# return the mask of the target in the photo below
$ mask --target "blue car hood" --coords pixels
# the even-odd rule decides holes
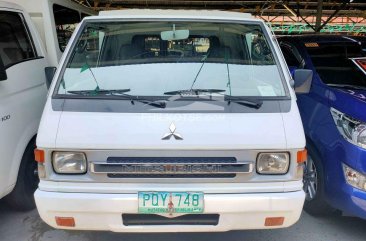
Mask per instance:
[[[351,116],[359,120],[366,122],[366,90],[357,90],[337,89],[330,89],[328,97],[329,97],[330,105],[338,110]]]

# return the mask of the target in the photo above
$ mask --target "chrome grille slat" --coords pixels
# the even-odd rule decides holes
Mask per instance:
[[[98,174],[107,174],[108,177],[113,178],[233,178],[240,173],[247,173],[252,172],[253,167],[253,163],[247,162],[237,162],[236,158],[232,157],[109,157],[106,162],[91,162],[91,172]]]
[[[161,163],[237,163],[237,159],[234,157],[108,157],[107,162],[108,163]]]

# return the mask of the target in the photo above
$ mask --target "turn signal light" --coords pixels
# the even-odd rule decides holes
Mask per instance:
[[[58,226],[69,227],[75,227],[75,221],[73,217],[56,217],[58,216],[55,217],[56,223]]]
[[[44,163],[45,159],[44,150],[36,149],[34,150],[35,160],[36,161],[39,163]]]
[[[279,226],[283,225],[284,221],[285,218],[283,217],[267,217],[265,220],[265,226]]]
[[[307,158],[307,150],[305,149],[301,151],[298,151],[297,154],[297,163],[302,163],[306,162]]]

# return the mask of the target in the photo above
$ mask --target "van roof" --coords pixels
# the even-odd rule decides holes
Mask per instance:
[[[6,8],[11,9],[24,11],[22,7],[17,4],[6,1],[0,1],[0,8]]]
[[[111,17],[116,18],[116,17],[121,18],[171,18],[178,19],[176,18],[183,19],[185,18],[190,19],[208,19],[231,20],[257,20],[251,15],[247,13],[234,12],[214,10],[179,10],[145,9],[130,9],[126,10],[100,11],[99,16],[107,17],[107,18]]]

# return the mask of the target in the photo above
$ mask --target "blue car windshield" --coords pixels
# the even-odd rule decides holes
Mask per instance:
[[[366,87],[366,75],[361,65],[358,65],[354,60],[365,56],[361,49],[359,45],[355,44],[348,44],[342,43],[336,44],[332,43],[328,44],[321,43],[316,47],[307,47],[307,50],[311,58],[313,64],[322,81],[326,84],[333,85],[342,85],[351,86]]]

